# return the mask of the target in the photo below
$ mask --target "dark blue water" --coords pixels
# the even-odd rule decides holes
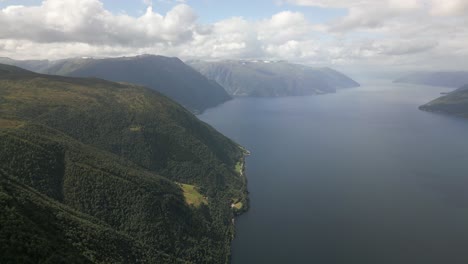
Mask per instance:
[[[251,203],[250,211],[236,219],[237,236],[233,243],[233,264],[259,263],[374,264],[447,264],[468,263],[468,120],[419,111],[418,106],[434,98],[448,89],[386,83],[375,83],[329,95],[267,99],[248,98],[235,100],[206,112],[200,118],[251,150],[253,154],[247,160],[247,172]]]

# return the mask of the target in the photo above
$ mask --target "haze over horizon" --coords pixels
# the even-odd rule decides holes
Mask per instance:
[[[458,70],[467,68],[468,63],[464,58],[468,53],[466,42],[468,35],[468,1],[462,0],[443,1],[439,0],[387,0],[383,1],[367,0],[285,0],[239,1],[234,2],[205,0],[200,1],[168,0],[150,1],[64,0],[1,0],[0,5],[0,57],[9,57],[15,59],[58,59],[72,57],[109,57],[154,54],[179,57],[183,59],[252,59],[281,60],[312,65],[326,65],[344,69],[373,70],[377,67],[383,70]]]

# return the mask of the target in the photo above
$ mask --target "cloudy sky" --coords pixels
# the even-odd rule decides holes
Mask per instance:
[[[279,59],[308,64],[371,69],[377,67],[392,69],[468,69],[468,0],[235,0],[10,0],[0,0],[0,57],[9,57],[17,59],[55,59],[82,56],[104,57],[143,54],[157,54],[180,57],[184,59]]]

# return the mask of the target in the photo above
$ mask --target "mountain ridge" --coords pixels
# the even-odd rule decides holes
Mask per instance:
[[[162,93],[176,101],[193,112],[197,113],[202,112],[208,108],[216,106],[231,99],[231,98],[219,84],[208,79],[182,62],[179,58],[145,54],[143,55],[128,57],[106,58],[78,58],[64,59],[55,61],[41,60],[32,60],[18,61],[10,59],[0,59],[0,63],[4,63],[18,66],[38,73],[67,76],[76,77],[95,77],[111,81],[132,83],[142,85]]]
[[[355,87],[359,86],[359,84],[343,74],[329,68],[313,68],[308,66],[280,61],[237,60],[212,61],[210,62],[197,60],[187,62],[190,66],[199,71],[208,78],[216,81],[222,85],[231,96],[279,97],[284,96],[298,96],[336,92],[337,89],[341,89]]]

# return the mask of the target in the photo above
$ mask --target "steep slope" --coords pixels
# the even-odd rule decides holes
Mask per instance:
[[[12,176],[7,176],[0,171],[0,208],[2,212],[0,216],[1,227],[0,232],[0,260],[4,263],[94,263],[98,262],[117,263],[136,263],[146,260],[151,260],[152,258],[147,257],[145,252],[149,251],[124,234],[115,231],[108,225],[94,218],[74,210],[40,193],[32,188],[20,183]],[[157,259],[171,261],[170,256],[161,254]]]
[[[466,84],[462,86],[457,89],[456,91],[463,91],[468,90],[468,84]]]
[[[447,71],[443,72],[423,72],[413,73],[402,77],[393,81],[396,83],[405,83],[425,85],[435,86],[452,87],[456,88],[468,83],[468,72],[458,71]]]
[[[81,263],[152,263],[171,262],[222,263],[228,261],[233,230],[231,220],[235,212],[229,207],[233,200],[247,201],[245,178],[235,171],[237,163],[243,160],[244,150],[239,146],[196,118],[189,112],[169,99],[149,89],[134,85],[115,83],[98,79],[85,79],[35,74],[15,67],[0,65],[0,205],[4,213],[0,218],[1,260],[21,261],[25,259],[33,259],[37,262],[47,261],[48,252],[56,252],[57,261],[71,257]],[[206,202],[192,206],[181,183],[192,187]]]
[[[187,63],[200,72],[208,78],[216,81],[222,85],[230,95],[237,96],[263,96],[267,97],[294,96],[328,93],[336,92],[336,89],[355,87],[359,86],[359,84],[342,74],[329,68],[314,68],[301,65],[284,62],[254,61],[224,61],[214,62],[192,61]]]
[[[52,62],[47,60],[14,60],[10,58],[4,57],[0,57],[0,64],[10,65],[20,67],[24,69],[26,69],[30,71],[37,72],[45,73],[50,66],[51,66]]]
[[[468,118],[468,85],[464,85],[455,91],[450,93],[447,95],[438,98],[424,105],[420,106],[420,110],[445,113],[464,117]]]
[[[42,61],[24,61],[4,60],[5,63],[18,66],[41,73],[77,77],[95,77],[118,82],[125,82],[143,85],[160,92],[181,104],[193,112],[201,112],[210,107],[213,107],[231,99],[221,86],[215,82],[211,81],[187,65],[177,58],[171,58],[162,56],[142,55],[143,56],[102,59],[84,58],[68,59],[48,62],[46,67],[46,62]]]

